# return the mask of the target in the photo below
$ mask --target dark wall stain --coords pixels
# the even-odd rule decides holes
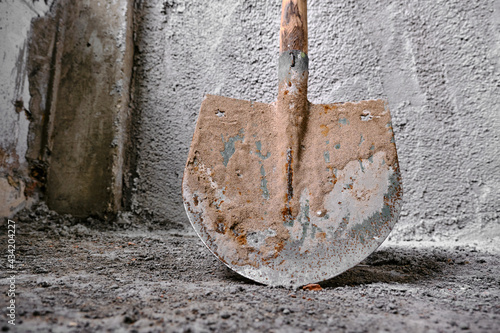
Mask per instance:
[[[45,189],[47,170],[49,163],[50,150],[48,146],[50,111],[53,94],[55,70],[57,66],[56,55],[56,43],[58,35],[58,28],[61,11],[60,7],[54,5],[46,16],[37,18],[32,21],[28,45],[28,50],[27,65],[30,97],[29,108],[31,119],[29,130],[28,143],[28,148],[26,156],[29,166],[31,182],[27,187],[27,195],[35,195],[37,191],[43,196]]]
[[[115,137],[118,127],[127,127],[127,117],[121,113],[127,108],[128,94],[129,74],[126,67],[132,63],[131,57],[124,54],[117,41],[122,29],[123,15],[93,3],[85,4],[79,1],[59,0],[51,7],[51,11],[46,17],[35,19],[32,24],[28,62],[31,100],[30,109],[33,115],[33,121],[30,126],[28,159],[33,180],[39,183],[49,207],[61,213],[70,213],[76,216],[98,215],[103,216],[112,215],[120,208],[121,186],[115,186],[115,182],[121,182],[121,167],[116,167],[115,163],[121,163],[120,156],[121,138]]]

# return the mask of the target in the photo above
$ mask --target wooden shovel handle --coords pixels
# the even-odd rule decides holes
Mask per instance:
[[[307,54],[308,50],[307,14],[307,0],[282,0],[282,7],[280,31],[280,52],[283,52],[293,50],[299,50]]]

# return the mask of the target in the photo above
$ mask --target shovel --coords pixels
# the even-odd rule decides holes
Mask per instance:
[[[272,286],[296,287],[329,279],[356,265],[379,247],[398,219],[402,196],[401,179],[390,113],[384,100],[368,100],[350,103],[312,104],[307,100],[308,63],[307,48],[307,0],[283,0],[281,16],[278,96],[276,101],[270,104],[207,95],[202,102],[183,178],[182,190],[185,208],[190,221],[197,234],[213,254],[231,269],[248,278]]]

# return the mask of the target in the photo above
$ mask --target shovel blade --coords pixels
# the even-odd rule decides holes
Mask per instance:
[[[389,111],[384,101],[374,100],[352,103],[311,105],[296,156],[299,161],[294,161],[293,180],[286,176],[287,153],[281,144],[282,137],[275,103],[267,104],[208,95],[202,103],[183,179],[183,198],[187,214],[194,229],[211,252],[230,268],[244,276],[267,285],[293,287],[326,280],[339,274],[359,263],[377,248],[389,234],[399,215],[402,195],[401,178]]]

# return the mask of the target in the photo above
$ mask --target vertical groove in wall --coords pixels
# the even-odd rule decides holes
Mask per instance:
[[[140,121],[140,110],[135,105],[134,95],[137,76],[135,64],[137,52],[139,52],[137,42],[138,27],[141,23],[141,14],[142,0],[133,0],[129,3],[132,9],[131,14],[131,30],[132,34],[131,43],[131,50],[132,64],[129,89],[129,101],[128,105],[129,115],[127,125],[128,138],[125,145],[124,164],[123,178],[122,197],[122,208],[129,211],[133,210],[134,206],[133,201],[133,194],[136,190],[135,185],[135,181],[138,177],[137,166],[137,149],[139,134],[138,124]]]
[[[121,103],[117,107],[115,119],[113,124],[115,132],[115,139],[118,143],[116,148],[116,152],[113,156],[113,160],[112,180],[114,189],[112,192],[112,204],[111,211],[116,212],[123,209],[127,209],[126,198],[124,197],[126,182],[130,167],[128,162],[130,146],[133,145],[131,133],[132,133],[131,127],[133,123],[132,93],[134,50],[134,18],[135,14],[134,5],[134,0],[124,0],[126,3],[126,18],[124,24],[125,35],[124,40],[124,46],[122,66],[123,90],[121,94]]]

